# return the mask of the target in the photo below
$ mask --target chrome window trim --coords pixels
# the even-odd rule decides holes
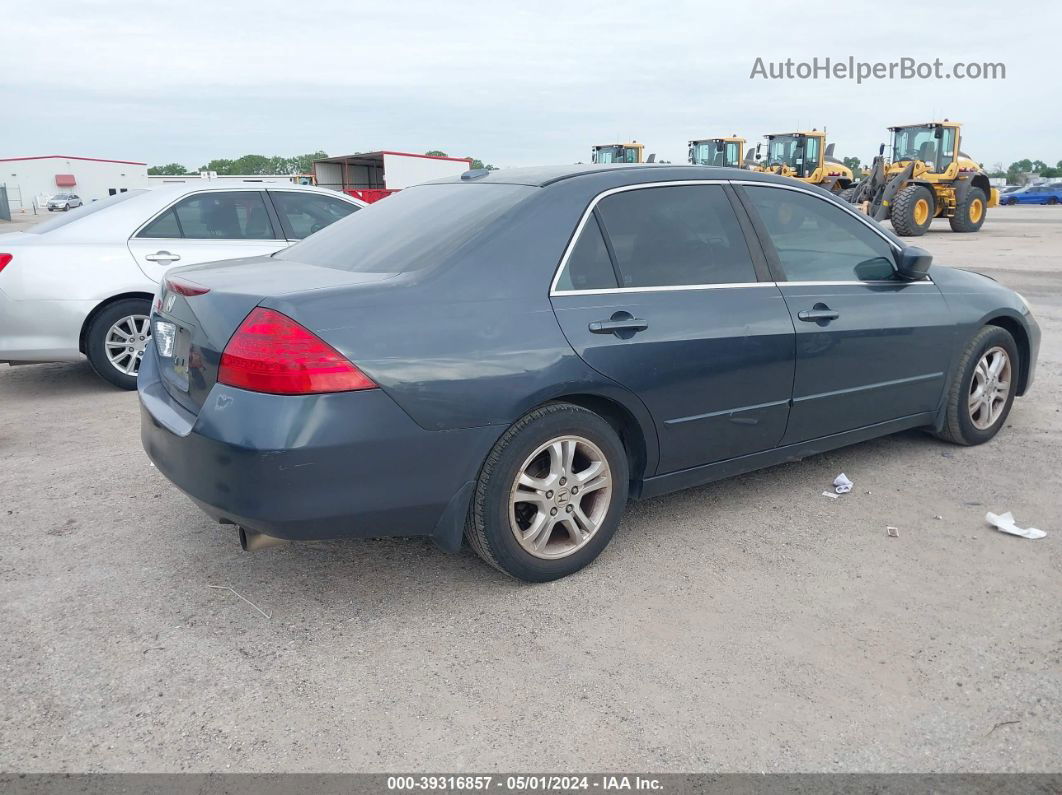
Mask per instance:
[[[705,179],[701,180],[680,180],[635,184],[608,189],[596,195],[587,207],[565,249],[550,285],[549,296],[582,295],[600,295],[639,292],[659,292],[689,290],[729,289],[745,287],[754,287],[794,285],[816,286],[867,285],[901,285],[934,284],[929,276],[919,281],[868,280],[814,281],[789,280],[780,282],[772,281],[666,286],[608,288],[591,290],[558,290],[557,285],[585,225],[599,202],[611,195],[632,190],[676,186],[703,185],[735,185],[778,188],[800,192],[827,202],[828,199],[799,185],[788,185],[750,180]],[[865,215],[842,205],[840,210],[849,214],[880,237],[896,252],[902,252],[903,248],[892,240]]]

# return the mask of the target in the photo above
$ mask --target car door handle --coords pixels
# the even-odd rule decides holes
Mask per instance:
[[[839,318],[839,312],[830,309],[821,305],[816,305],[815,309],[807,310],[803,310],[798,313],[798,319],[807,322],[820,322],[833,320]]]
[[[180,255],[173,254],[165,250],[161,250],[153,254],[145,255],[146,260],[159,263],[169,263],[177,261],[181,259]]]
[[[591,333],[600,334],[606,334],[618,332],[629,331],[633,332],[642,331],[648,328],[648,322],[642,319],[630,317],[626,319],[615,319],[604,321],[593,321],[588,324],[588,328]]]

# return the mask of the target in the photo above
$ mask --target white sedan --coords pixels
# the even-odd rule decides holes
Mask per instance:
[[[19,233],[0,235],[0,363],[75,361],[85,355],[99,375],[121,388],[134,389],[142,353],[150,334],[149,318],[152,300],[162,276],[172,266],[271,254],[360,209],[364,203],[334,191],[304,185],[208,184],[178,185],[121,193],[80,208]]]

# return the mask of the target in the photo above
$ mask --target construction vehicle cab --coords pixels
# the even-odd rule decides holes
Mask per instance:
[[[643,156],[644,146],[636,142],[618,144],[598,145],[592,147],[592,163],[598,164],[621,163],[644,163]]]
[[[735,136],[693,140],[689,141],[689,160],[690,164],[738,168],[748,168],[750,164],[745,164],[745,147],[746,139]]]
[[[998,191],[991,187],[985,170],[960,150],[961,136],[959,122],[945,121],[890,127],[891,143],[886,153],[885,144],[872,164],[869,177],[845,198],[858,204],[866,203],[867,213],[879,221],[889,218],[898,235],[917,236],[924,234],[934,217],[948,218],[953,232],[976,232],[984,223],[987,208],[998,205]]]
[[[797,179],[808,184],[814,184],[836,193],[847,190],[854,182],[852,171],[840,161],[833,158],[833,145],[826,146],[825,132],[814,130],[808,132],[796,132],[767,135],[767,154],[761,166],[761,170]]]

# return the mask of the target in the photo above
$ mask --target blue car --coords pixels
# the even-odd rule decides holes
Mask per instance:
[[[1062,185],[1046,185],[1044,186],[1035,186],[1023,188],[1001,195],[1000,204],[1012,205],[1017,204],[1047,204],[1054,205],[1062,201]]]
[[[245,550],[285,540],[427,535],[447,550],[458,550],[464,537],[488,564],[525,581],[546,581],[572,574],[595,559],[615,533],[628,498],[652,497],[907,429],[924,428],[955,444],[987,443],[1003,426],[1015,397],[1026,393],[1033,380],[1041,332],[1022,297],[991,279],[966,270],[929,266],[932,258],[821,189],[765,173],[671,165],[588,166],[480,171],[401,191],[272,256],[171,270],[152,316],[153,336],[139,373],[143,444],[155,466],[217,521],[236,526]]]

